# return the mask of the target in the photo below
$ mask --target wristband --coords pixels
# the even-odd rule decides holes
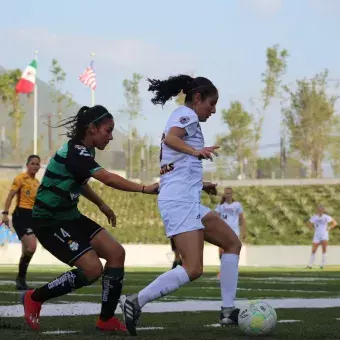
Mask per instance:
[[[7,211],[2,211],[3,216],[4,215],[8,215],[10,213]]]

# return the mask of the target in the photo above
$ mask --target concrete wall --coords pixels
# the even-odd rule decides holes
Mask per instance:
[[[244,246],[240,258],[240,266],[305,266],[309,259],[311,247],[307,246]],[[148,245],[128,244],[124,246],[126,250],[126,266],[141,267],[168,267],[172,261],[173,257],[170,246],[166,245]],[[11,243],[0,246],[0,265],[4,265],[17,264],[21,253],[21,243]],[[62,264],[49,253],[39,245],[37,251],[32,261],[32,264],[41,265],[58,265]],[[216,247],[209,245],[205,247],[204,256],[204,262],[205,266],[219,266],[218,252]],[[340,265],[340,246],[330,246],[327,255],[327,263],[330,265]],[[321,260],[321,253],[319,249],[315,264],[319,265]]]

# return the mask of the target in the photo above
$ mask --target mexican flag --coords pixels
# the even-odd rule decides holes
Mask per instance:
[[[34,59],[26,68],[22,74],[21,78],[17,84],[16,87],[16,92],[19,93],[29,93],[33,92],[36,79],[37,63],[38,62]]]

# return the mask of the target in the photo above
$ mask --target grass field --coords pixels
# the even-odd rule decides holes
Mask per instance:
[[[278,320],[276,331],[265,339],[332,339],[339,338],[340,326],[340,267],[330,267],[323,270],[315,269],[311,270],[291,268],[240,268],[240,274],[236,305],[240,307],[249,299],[265,299],[277,310]],[[41,321],[42,328],[39,333],[29,330],[22,319],[23,309],[18,303],[20,295],[14,288],[15,267],[0,267],[0,339],[17,340],[52,340],[57,339],[64,340],[117,339],[128,336],[124,334],[102,333],[94,329],[96,320],[100,307],[101,286],[100,282],[63,297],[51,301],[43,306]],[[217,268],[206,268],[204,276],[197,281],[182,288],[177,292],[145,306],[139,324],[140,329],[138,334],[139,338],[158,339],[248,339],[237,327],[223,328],[217,326],[220,304],[220,295],[219,282],[216,278]],[[164,269],[139,269],[127,268],[124,284],[124,292],[132,293],[138,291]],[[66,268],[59,267],[51,268],[31,267],[29,273],[28,280],[31,285],[38,286],[61,274]],[[121,318],[120,309],[117,309],[117,316]]]

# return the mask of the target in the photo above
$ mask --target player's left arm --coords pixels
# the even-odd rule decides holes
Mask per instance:
[[[81,194],[86,198],[99,207],[105,203],[99,196],[89,185],[90,184],[86,184],[82,186]]]
[[[335,219],[331,218],[331,221],[329,223],[329,227],[328,229],[329,231],[333,229],[337,226],[337,223]]]
[[[116,223],[116,217],[113,211],[112,210],[99,196],[88,184],[86,184],[82,186],[81,190],[81,194],[86,198],[96,205],[98,206],[98,207],[101,211],[107,217],[108,221],[111,225],[115,227]]]
[[[247,234],[246,221],[242,206],[240,207],[241,211],[239,215],[239,220],[241,236],[241,240],[244,241],[246,240]]]

